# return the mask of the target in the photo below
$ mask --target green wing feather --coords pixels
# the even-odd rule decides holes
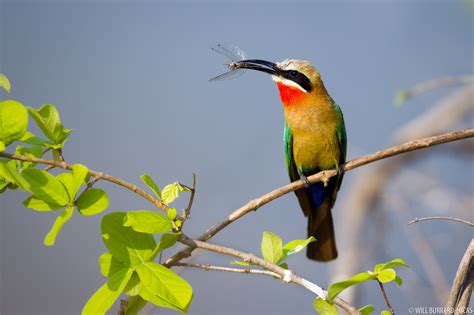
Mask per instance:
[[[291,130],[288,124],[285,121],[284,135],[283,139],[284,141],[285,157],[287,169],[290,179],[292,182],[300,179],[300,176],[293,158],[293,142]],[[308,216],[311,210],[311,205],[308,193],[306,189],[300,189],[294,192],[298,199],[302,209],[305,216]]]
[[[339,144],[340,154],[339,164],[344,164],[346,160],[347,146],[347,138],[345,126],[344,121],[343,114],[339,106],[335,103],[334,102],[334,106],[336,111],[340,116],[339,123],[336,130],[338,140]]]

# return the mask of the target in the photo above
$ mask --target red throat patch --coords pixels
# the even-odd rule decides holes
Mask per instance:
[[[284,106],[287,106],[299,101],[305,94],[305,92],[304,92],[299,89],[295,87],[286,85],[281,82],[277,82],[277,85],[280,93],[280,97],[282,102]]]

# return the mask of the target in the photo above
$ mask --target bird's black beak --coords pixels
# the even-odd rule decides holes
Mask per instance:
[[[277,64],[268,61],[256,59],[251,59],[247,60],[235,61],[228,65],[231,70],[238,69],[250,69],[259,71],[267,73],[273,75],[280,75],[282,70],[278,68]]]

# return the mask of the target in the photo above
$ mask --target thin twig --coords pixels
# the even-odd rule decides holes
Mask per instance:
[[[450,85],[467,84],[474,84],[474,75],[464,75],[462,76],[451,76],[443,77],[423,82],[415,85],[409,88],[404,91],[404,100],[408,99],[441,87]]]
[[[276,274],[286,283],[294,283],[310,291],[323,299],[327,299],[327,291],[313,283],[299,276],[292,271],[284,269],[277,265],[271,263],[250,253],[245,253],[235,249],[193,239],[190,238],[183,234],[179,241],[184,244],[194,248],[199,248],[231,256],[237,257],[247,262],[258,265]],[[335,298],[334,303],[350,314],[359,314],[356,308],[347,302],[340,298]]]
[[[102,172],[89,169],[88,174],[95,178],[99,178],[113,183],[128,189],[133,192],[149,201],[155,206],[167,213],[168,207],[162,202],[139,187],[124,180]],[[32,157],[26,156],[16,155],[4,152],[0,152],[0,157],[22,161],[27,162],[33,162],[38,164],[51,165],[63,169],[72,170],[73,164],[68,163],[63,161],[57,161],[41,158]]]
[[[47,172],[48,172],[56,167],[57,166],[51,165],[48,166],[43,169],[43,170]]]
[[[120,308],[117,314],[118,315],[126,315],[128,307],[128,300],[125,300],[121,299],[120,302]]]
[[[184,210],[183,214],[181,218],[182,223],[184,224],[184,223],[190,214],[195,196],[196,192],[196,177],[195,173],[191,174],[193,175],[192,187],[186,187],[189,188],[191,193],[190,196],[189,200],[188,205]]]
[[[389,300],[383,285],[378,279],[377,281],[378,283],[382,293],[384,299],[388,307],[391,314],[395,315],[395,313],[393,308],[389,301]]]
[[[212,265],[208,264],[188,263],[178,263],[174,266],[185,267],[190,267],[199,268],[207,270],[213,270],[220,271],[237,273],[256,274],[268,275],[273,277],[280,278],[281,278],[281,276],[274,272],[266,270],[255,269],[245,268],[235,268],[219,266]]]
[[[456,131],[440,135],[417,140],[411,141],[363,156],[350,161],[341,166],[342,170],[346,172],[361,166],[383,159],[404,153],[421,149],[448,142],[474,137],[474,129],[466,129],[468,130]],[[284,195],[304,187],[304,182],[299,180],[278,188],[256,199],[252,200],[243,206],[234,211],[224,220],[209,228],[196,239],[201,241],[207,241],[227,226],[247,214],[276,199]],[[307,179],[312,183],[319,182],[332,177],[338,174],[338,170],[326,170],[310,176]],[[189,247],[178,252],[166,261],[165,265],[169,267],[184,258],[189,257],[194,249]]]
[[[410,225],[414,223],[431,220],[447,220],[459,222],[466,224],[472,227],[474,227],[474,223],[471,222],[460,218],[445,216],[432,216],[428,217],[416,218],[408,223],[408,225]]]

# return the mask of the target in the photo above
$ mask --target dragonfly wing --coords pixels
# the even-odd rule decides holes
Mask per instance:
[[[238,61],[246,59],[246,55],[244,51],[239,47],[233,44],[225,42],[218,42],[215,46],[211,46],[211,50],[223,55],[232,61]]]
[[[210,82],[213,81],[225,80],[238,78],[238,77],[242,76],[245,72],[245,70],[243,69],[234,69],[236,70],[232,70],[219,75],[209,80]]]

